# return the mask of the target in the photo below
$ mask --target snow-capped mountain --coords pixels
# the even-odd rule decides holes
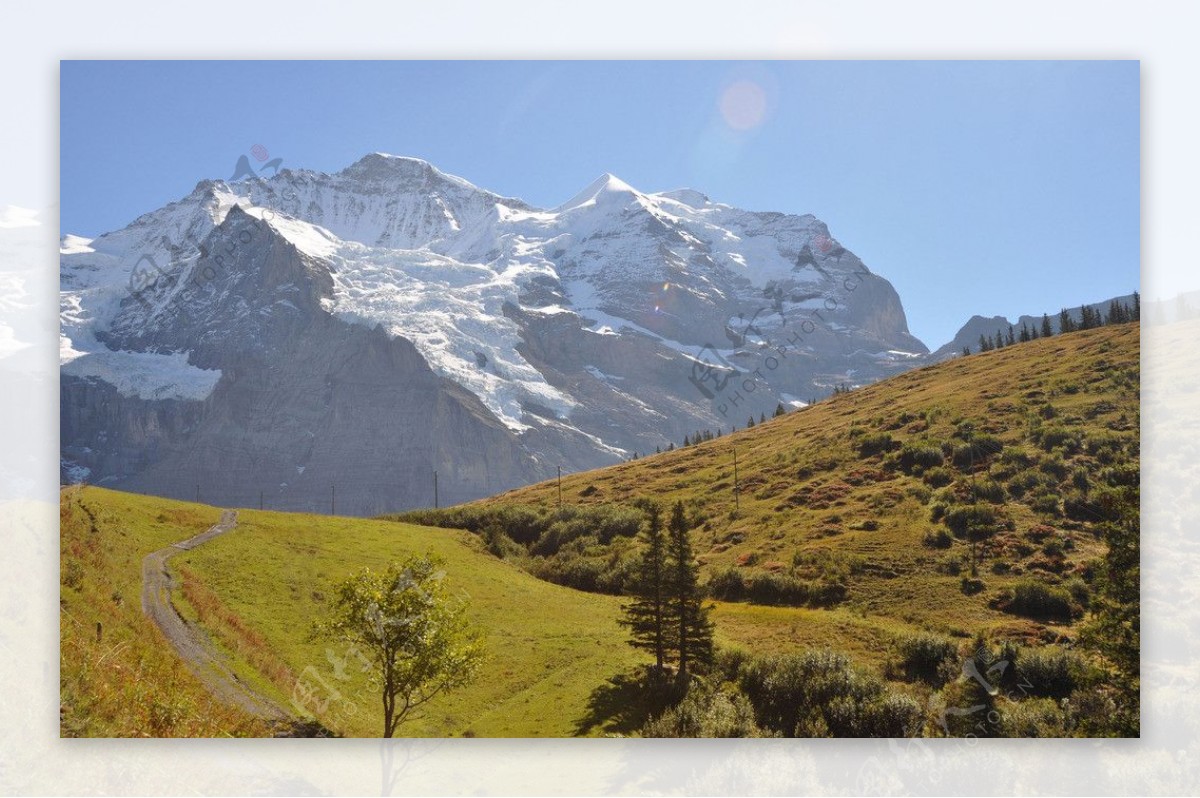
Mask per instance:
[[[277,507],[327,507],[336,487],[338,512],[367,513],[432,503],[431,471],[439,471],[442,500],[466,500],[568,469],[596,467],[678,440],[695,429],[741,426],[749,416],[824,395],[838,382],[863,383],[914,365],[928,352],[908,331],[900,299],[887,281],[871,272],[814,217],[739,210],[689,189],[646,194],[607,174],[556,208],[540,208],[484,190],[415,159],[373,153],[336,174],[284,169],[268,180],[203,181],[186,197],[92,241],[67,236],[60,251],[63,464],[93,481],[178,496],[247,505],[258,499]]]

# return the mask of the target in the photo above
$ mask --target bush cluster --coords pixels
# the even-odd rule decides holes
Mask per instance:
[[[793,575],[758,571],[746,574],[733,566],[712,572],[706,585],[707,594],[713,598],[726,601],[748,601],[759,604],[797,606],[829,607],[844,601],[848,593],[846,583],[823,578],[811,579],[802,579]]]

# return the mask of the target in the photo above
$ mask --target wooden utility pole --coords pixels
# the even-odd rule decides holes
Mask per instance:
[[[433,482],[435,505],[435,509],[439,509],[439,500],[438,477],[438,472],[434,469],[433,476]]]
[[[260,511],[264,509],[264,492],[260,490]]]
[[[331,484],[331,509],[330,514],[333,515],[337,513],[335,513],[336,505],[336,486]]]
[[[196,502],[199,503],[200,501],[200,485],[198,482],[196,485]]]
[[[561,466],[557,466],[557,500],[559,511],[562,507],[561,469]]]
[[[733,490],[735,501],[735,510],[740,508],[739,487],[738,468],[737,464],[736,447],[733,447],[733,467],[734,471],[733,486]]]

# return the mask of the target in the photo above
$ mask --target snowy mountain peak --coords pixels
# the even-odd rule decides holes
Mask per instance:
[[[72,234],[66,234],[60,237],[60,254],[67,254],[84,253],[93,251],[90,245],[92,240],[89,238],[79,236]]]
[[[702,192],[687,188],[683,188],[674,190],[656,193],[654,197],[673,200],[694,209],[702,209],[713,204],[710,198]]]
[[[558,208],[541,208],[487,191],[417,158],[375,152],[334,173],[288,168],[268,178],[200,181],[191,193],[94,240],[61,240],[61,353],[68,394],[62,405],[84,415],[96,384],[141,401],[171,399],[196,403],[191,412],[227,419],[218,406],[278,378],[253,364],[291,362],[288,379],[315,380],[296,400],[307,429],[323,428],[314,416],[343,407],[325,393],[352,360],[371,386],[434,379],[421,390],[442,391],[463,413],[446,419],[445,459],[420,466],[463,474],[465,499],[496,491],[488,468],[478,469],[474,443],[483,433],[504,438],[486,457],[532,478],[559,463],[589,469],[695,431],[730,423],[726,374],[714,383],[710,355],[724,371],[771,374],[755,391],[754,401],[768,412],[791,397],[819,396],[842,382],[860,383],[912,366],[925,347],[908,333],[902,305],[892,286],[831,238],[827,227],[813,216],[750,211],[717,202],[693,188],[646,194],[606,172]],[[130,460],[91,422],[65,445],[99,476],[129,477]],[[305,471],[325,481],[362,457],[352,444],[328,443],[339,464]],[[388,464],[417,426],[376,419],[361,434],[389,428]],[[180,451],[212,446],[189,417],[170,432]],[[386,392],[370,391],[355,400],[377,402],[388,420],[396,407]],[[287,461],[296,436],[282,435],[274,451]],[[142,429],[139,413],[158,411],[130,405],[129,429]],[[120,444],[137,453],[145,444],[132,438]]]
[[[365,156],[341,171],[339,175],[364,180],[377,180],[384,181],[397,179],[428,178],[442,174],[428,162],[418,158],[375,152]]]
[[[582,191],[555,210],[560,213],[613,202],[626,203],[633,198],[645,196],[613,174],[606,172],[597,178]]]

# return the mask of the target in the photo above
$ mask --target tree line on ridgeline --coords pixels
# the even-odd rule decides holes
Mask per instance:
[[[1078,320],[1064,307],[1057,316],[1058,326],[1057,334],[1064,334],[1106,326],[1140,321],[1140,294],[1135,291],[1132,296],[1132,303],[1123,303],[1115,299],[1111,300],[1105,313],[1089,305],[1081,305],[1080,316]],[[1006,330],[998,329],[993,336],[980,334],[978,352],[985,352],[1056,335],[1055,329],[1049,314],[1043,314],[1040,324],[1030,325],[1023,322],[1019,332],[1010,324]],[[962,354],[966,356],[972,354],[971,347],[964,347]]]

